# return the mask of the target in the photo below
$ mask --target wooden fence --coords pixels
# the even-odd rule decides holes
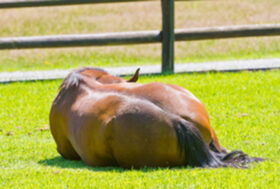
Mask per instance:
[[[162,31],[147,31],[129,32],[115,33],[93,34],[65,35],[48,36],[26,37],[18,37],[0,38],[0,49],[12,49],[35,48],[66,47],[111,45],[132,44],[155,43],[162,43],[162,72],[166,73],[167,72],[171,73],[174,72],[174,41],[198,40],[240,37],[269,36],[280,35],[280,24],[260,25],[250,25],[226,27],[217,27],[190,29],[182,29],[174,30],[174,0],[161,0],[162,14]],[[5,1],[0,2],[0,8],[14,8],[27,7],[52,6],[98,3],[129,2],[140,1],[154,1],[152,0],[28,0],[20,1]]]

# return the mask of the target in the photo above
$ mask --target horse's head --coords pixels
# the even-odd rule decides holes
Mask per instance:
[[[140,68],[138,68],[134,74],[129,80],[125,80],[125,79],[108,74],[107,72],[101,69],[95,68],[85,68],[81,70],[80,73],[81,74],[88,77],[89,78],[93,79],[103,84],[121,83],[126,82],[135,82],[138,80],[139,76],[139,74]]]

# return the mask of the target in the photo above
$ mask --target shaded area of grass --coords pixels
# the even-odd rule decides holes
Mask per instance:
[[[0,85],[0,144],[0,188],[37,188],[41,187],[46,188],[113,188],[197,188],[277,188],[280,184],[280,136],[279,120],[280,112],[280,70],[274,71],[230,73],[182,74],[163,76],[150,76],[140,77],[140,82],[145,83],[155,81],[177,84],[190,90],[204,103],[210,115],[211,122],[215,129],[222,145],[231,150],[240,149],[252,156],[258,156],[275,160],[256,164],[245,170],[229,168],[209,169],[174,168],[175,169],[148,168],[141,170],[126,170],[115,167],[102,168],[96,167],[89,167],[80,161],[69,161],[62,159],[56,151],[56,147],[48,128],[48,116],[51,104],[58,91],[61,80],[53,81],[16,83]]]
[[[132,171],[129,169],[125,169],[118,167],[92,167],[88,166],[81,161],[73,161],[67,160],[61,157],[62,156],[58,156],[56,157],[43,160],[41,160],[37,163],[44,165],[45,166],[57,167],[67,169],[67,168],[76,169],[86,169],[95,172],[118,172],[121,173],[128,172]],[[146,167],[138,170],[136,171],[145,172],[151,172],[159,170],[167,170],[171,168],[160,168],[155,167],[150,168]],[[174,167],[173,170],[188,169],[185,167]]]
[[[62,157],[60,156],[58,156],[56,157],[43,160],[41,160],[37,163],[44,165],[45,166],[52,166],[62,168],[68,168],[83,169],[87,169],[96,172],[104,171],[105,172],[118,172],[122,173],[123,172],[128,171],[128,170],[120,168],[121,167],[91,167],[86,165],[81,161],[74,161],[66,160]]]

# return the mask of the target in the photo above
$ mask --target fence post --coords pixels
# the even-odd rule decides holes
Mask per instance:
[[[161,0],[162,14],[162,73],[173,73],[174,71],[174,0]]]

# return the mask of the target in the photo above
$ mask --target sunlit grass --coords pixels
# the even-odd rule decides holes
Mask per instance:
[[[245,170],[229,168],[209,169],[201,169],[179,168],[165,169],[157,168],[153,169],[129,170],[114,168],[89,167],[80,161],[66,161],[56,151],[56,147],[48,128],[48,116],[51,104],[58,91],[58,87],[62,81],[27,82],[6,84],[0,85],[0,171],[0,188],[125,188],[251,188],[278,188],[280,184],[280,135],[279,119],[280,115],[280,70],[275,71],[230,73],[186,74],[181,74],[165,76],[150,76],[140,77],[139,82],[144,83],[155,81],[177,84],[190,90],[204,103],[210,115],[211,122],[215,129],[222,145],[229,149],[240,149],[251,155],[267,158],[273,160],[254,165]]]

